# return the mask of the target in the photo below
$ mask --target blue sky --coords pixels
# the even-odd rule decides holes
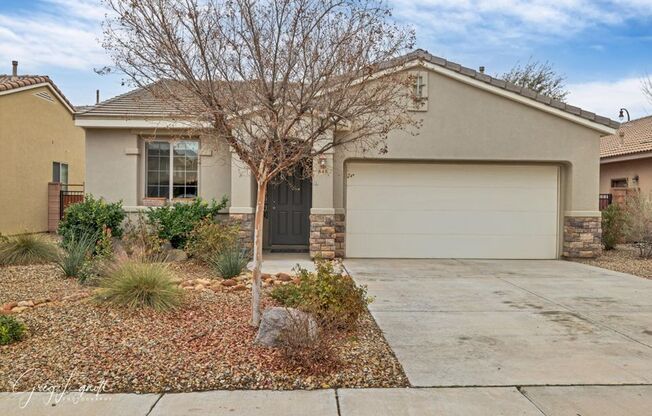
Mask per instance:
[[[417,46],[443,57],[470,67],[485,66],[491,75],[502,73],[518,62],[527,62],[529,58],[551,62],[566,78],[571,94],[568,99],[570,103],[615,119],[620,106],[628,108],[634,117],[652,114],[652,104],[641,93],[641,79],[652,72],[652,0],[529,0],[388,0],[394,8],[394,18],[415,27],[417,34]],[[99,76],[92,70],[111,63],[99,44],[104,11],[97,0],[0,0],[0,73],[11,71],[11,60],[18,59],[20,73],[48,74],[75,105],[93,104],[96,89],[100,89],[103,100],[129,89],[122,85],[120,76]]]

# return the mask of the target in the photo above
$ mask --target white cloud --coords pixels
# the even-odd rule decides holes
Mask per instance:
[[[652,104],[642,92],[642,84],[640,78],[626,78],[612,82],[596,82],[580,83],[568,85],[568,88],[571,92],[567,100],[570,104],[578,106],[586,110],[617,120],[618,112],[620,108],[625,108],[629,110],[632,119],[652,114]]]
[[[87,69],[108,64],[109,60],[98,40],[101,36],[101,22],[106,11],[97,1],[91,0],[45,0],[43,7],[33,6],[31,10],[27,10],[14,13],[0,13],[0,62],[5,63],[15,59],[20,62],[21,72],[35,73],[45,71],[52,67],[71,69]]]
[[[610,25],[621,24],[631,18],[652,18],[652,0],[605,0],[598,2],[591,0],[463,0],[456,1],[444,0],[390,0],[396,17],[416,27],[420,39],[434,45],[445,44],[447,40],[456,41],[452,47],[461,52],[497,47],[509,49],[529,47],[534,43],[552,38],[567,39],[588,28],[600,25]]]

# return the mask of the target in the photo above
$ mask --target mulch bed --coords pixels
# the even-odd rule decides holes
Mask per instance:
[[[639,257],[637,248],[627,245],[618,245],[615,250],[603,251],[601,256],[595,259],[572,259],[574,261],[599,267],[619,272],[631,274],[652,280],[652,259],[644,259]]]
[[[167,313],[159,313],[149,310],[134,311],[97,304],[88,298],[57,301],[47,306],[26,310],[16,316],[28,326],[28,335],[23,341],[7,346],[0,346],[0,391],[22,391],[45,386],[66,386],[70,390],[86,385],[95,386],[102,384],[104,392],[174,392],[222,389],[305,389],[343,387],[407,387],[408,382],[399,364],[371,316],[367,314],[360,321],[356,331],[332,338],[339,363],[338,368],[308,373],[303,369],[284,361],[279,351],[253,345],[256,330],[250,326],[250,294],[248,290],[224,292],[207,290],[186,290],[183,308]],[[73,280],[62,278],[52,265],[0,268],[1,303],[37,297],[64,297],[67,292],[74,293],[86,289]],[[213,278],[208,271],[195,264],[173,265],[178,276],[184,279]],[[265,304],[270,305],[272,301],[265,297]]]

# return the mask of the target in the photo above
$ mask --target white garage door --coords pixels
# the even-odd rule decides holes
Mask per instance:
[[[346,222],[346,253],[348,257],[393,258],[443,258],[552,259],[558,257],[558,167],[537,165],[438,164],[427,163],[356,162],[347,165]]]

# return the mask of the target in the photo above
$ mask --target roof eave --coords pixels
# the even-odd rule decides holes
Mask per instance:
[[[652,150],[645,151],[635,152],[619,155],[605,156],[600,158],[600,163],[605,164],[621,162],[648,158],[652,158]]]
[[[181,119],[176,119],[165,117],[125,117],[115,116],[111,117],[103,116],[93,116],[81,117],[77,116],[75,119],[75,125],[84,128],[116,128],[120,129],[143,128],[155,128],[180,129],[211,127],[207,124],[198,124],[197,122],[185,121]]]

